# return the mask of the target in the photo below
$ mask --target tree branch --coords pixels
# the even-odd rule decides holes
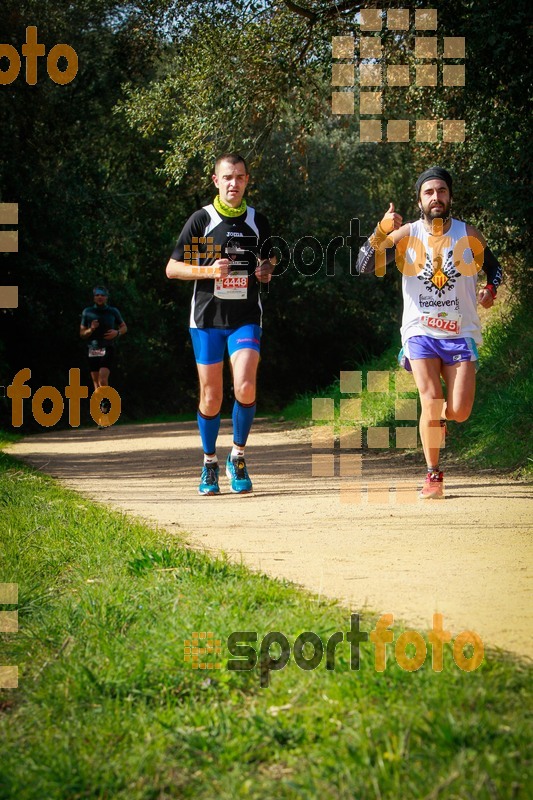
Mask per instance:
[[[284,3],[290,11],[291,11],[310,20],[312,24],[315,23],[318,18],[318,14],[306,8],[300,6],[290,0],[284,0]]]
[[[361,0],[344,0],[341,2],[335,2],[331,4],[329,8],[318,11],[314,11],[299,5],[291,0],[284,0],[285,6],[291,11],[310,20],[311,26],[320,21],[325,21],[330,20],[344,12],[349,11],[359,12],[362,7],[367,8],[373,7],[374,3],[370,0],[370,3],[362,3]],[[385,2],[385,4],[380,3],[380,7],[387,7],[389,3]]]
[[[352,10],[356,12],[360,10],[363,4],[358,0],[344,0],[344,2],[334,3],[332,8],[328,9],[323,15],[319,15],[324,19],[330,19],[338,15],[343,12]],[[364,4],[364,8],[371,7],[367,4]]]

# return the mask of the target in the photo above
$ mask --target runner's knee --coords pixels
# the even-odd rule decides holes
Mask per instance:
[[[426,395],[421,395],[422,415],[431,420],[440,420],[444,415],[445,402],[443,398],[435,398],[434,394]]]
[[[465,422],[469,417],[471,413],[472,406],[465,406],[457,408],[454,408],[448,403],[446,414],[447,419],[452,420],[459,423]]]
[[[235,381],[234,388],[235,398],[241,403],[246,405],[254,402],[255,400],[256,388],[255,381],[252,381],[243,379],[239,381]]]
[[[202,413],[208,416],[215,416],[220,410],[222,402],[222,390],[218,387],[207,385],[201,388],[200,395],[200,406]]]

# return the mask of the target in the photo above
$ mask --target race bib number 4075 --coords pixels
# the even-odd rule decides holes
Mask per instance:
[[[439,331],[456,335],[460,333],[461,325],[461,314],[450,312],[442,316],[427,314],[422,315],[420,319],[422,325],[434,331]]]

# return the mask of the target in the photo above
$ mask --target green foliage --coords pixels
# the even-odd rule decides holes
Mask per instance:
[[[191,285],[165,279],[164,268],[186,216],[214,196],[210,179],[214,156],[227,149],[241,149],[253,167],[248,199],[271,218],[273,231],[293,248],[302,237],[313,236],[324,249],[336,236],[348,237],[351,218],[361,220],[360,234],[368,235],[391,199],[406,219],[416,212],[412,188],[418,171],[438,161],[454,173],[454,207],[459,215],[478,225],[503,262],[520,304],[530,299],[528,223],[528,115],[530,47],[526,0],[451,1],[439,7],[439,36],[466,36],[466,87],[387,89],[383,97],[390,118],[466,118],[468,138],[464,144],[386,143],[360,144],[357,117],[331,115],[331,36],[359,32],[356,14],[362,3],[280,2],[150,0],[142,3],[107,0],[68,3],[5,0],[0,9],[0,40],[20,48],[27,25],[36,25],[46,48],[61,40],[77,49],[80,67],[75,81],[62,87],[47,79],[42,58],[37,86],[28,87],[22,78],[0,89],[0,201],[19,202],[21,253],[3,256],[5,283],[20,286],[20,308],[0,314],[0,377],[3,385],[22,367],[31,367],[33,388],[43,385],[65,386],[69,367],[81,367],[86,380],[85,349],[78,337],[79,316],[96,281],[106,281],[131,330],[122,342],[111,381],[120,393],[127,418],[190,411],[196,403],[194,361],[187,333]],[[274,279],[265,298],[265,332],[260,391],[263,407],[280,408],[298,393],[328,385],[341,369],[349,369],[388,348],[400,320],[397,280],[392,274],[378,284],[365,282],[350,274],[347,246],[337,253],[334,275],[291,267]],[[414,27],[404,33],[383,30],[384,55],[392,62],[413,63]],[[0,406],[0,424],[10,425],[6,402]]]
[[[187,175],[202,185],[218,154],[232,150],[242,151],[251,156],[261,152],[271,131],[283,130],[287,113],[296,114],[305,127],[324,112],[322,92],[318,91],[324,66],[316,62],[316,51],[307,58],[305,44],[310,35],[305,22],[287,11],[282,4],[277,6],[266,3],[227,3],[203,3],[204,8],[189,16],[185,27],[171,26],[174,41],[161,55],[161,76],[147,87],[130,87],[122,107],[131,123],[148,138],[163,128],[168,139],[164,157],[164,171],[177,185],[181,185]]]
[[[279,406],[287,396],[283,387],[292,386],[289,396],[312,387],[328,385],[342,369],[348,369],[386,347],[395,331],[399,314],[400,298],[395,270],[379,281],[356,275],[355,266],[359,247],[371,232],[371,204],[368,188],[372,183],[372,170],[363,152],[356,145],[356,126],[351,124],[342,129],[325,132],[318,126],[308,135],[305,150],[288,155],[291,140],[298,135],[298,121],[291,119],[286,131],[272,136],[268,154],[264,153],[257,167],[255,184],[262,188],[257,200],[271,221],[273,232],[287,243],[288,249],[281,260],[264,301],[264,337],[261,379],[263,390]],[[302,249],[303,242],[316,247],[316,255]]]
[[[19,434],[15,434],[9,431],[0,430],[0,450],[7,446],[7,445],[18,441],[22,438]]]
[[[353,370],[360,370],[363,374],[362,391],[356,395],[361,398],[361,411],[362,415],[360,423],[365,426],[374,425],[390,425],[393,421],[397,425],[395,418],[395,392],[383,393],[368,392],[366,384],[368,371],[386,371],[395,376],[393,381],[402,370],[398,367],[397,356],[401,345],[398,340],[380,355],[365,362],[357,362],[349,368]],[[330,398],[334,400],[335,408],[335,424],[338,431],[340,424],[340,401],[348,396],[341,392],[339,377],[329,387],[320,389],[316,392],[300,395],[284,409],[283,414],[285,419],[305,425],[314,424],[312,416],[312,398]],[[416,396],[416,390],[412,392],[402,392],[401,396]]]
[[[533,425],[533,351],[528,345],[530,327],[530,312],[524,305],[508,297],[502,307],[497,303],[483,332],[483,344],[479,351],[480,359],[476,382],[476,398],[471,416],[466,423],[459,425],[449,422],[449,433],[444,458],[460,459],[462,463],[479,468],[515,471],[517,477],[531,477],[533,466],[533,454],[531,448]],[[328,387],[301,394],[282,411],[286,420],[306,425],[312,423],[312,397],[334,398],[337,430],[340,424],[339,415],[340,401],[343,397],[338,378]],[[402,425],[395,420],[394,393],[385,394],[368,392],[363,384],[361,425]],[[356,362],[349,369],[359,369],[364,372],[385,370],[393,373],[395,383],[400,373],[404,372],[397,362],[400,340],[380,355],[365,362]],[[400,394],[406,397],[417,397],[417,390]]]
[[[530,477],[533,473],[532,435],[533,431],[533,350],[528,344],[531,329],[530,310],[517,302],[505,308],[498,319],[487,327],[484,333],[484,343],[481,349],[476,403],[471,417],[465,425],[457,428],[455,450],[460,457],[485,468],[502,469],[514,469],[520,477]]]

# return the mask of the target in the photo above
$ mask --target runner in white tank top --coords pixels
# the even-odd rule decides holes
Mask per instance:
[[[384,274],[385,264],[394,261],[402,274],[402,286],[404,306],[401,331],[402,339],[401,363],[413,374],[421,399],[420,433],[428,470],[420,497],[424,499],[443,499],[443,474],[439,467],[439,452],[444,443],[446,421],[464,422],[470,416],[475,396],[475,363],[478,359],[476,344],[482,344],[480,322],[476,308],[476,301],[486,308],[493,306],[497,287],[501,281],[501,267],[480,233],[472,226],[460,220],[451,218],[452,192],[452,178],[444,168],[432,167],[420,175],[416,184],[416,195],[422,219],[404,225],[392,202],[374,233],[361,249],[358,262],[360,273],[373,272]],[[477,292],[477,274],[482,267],[488,278],[486,287]],[[446,400],[442,392],[441,375],[446,385]]]
[[[481,344],[480,321],[477,312],[477,270],[471,275],[463,274],[472,262],[472,252],[465,222],[451,218],[446,233],[439,237],[433,236],[427,231],[422,219],[409,225],[409,237],[422,245],[421,253],[423,258],[418,275],[402,274],[402,288],[404,305],[401,331],[403,347],[411,337],[427,335],[437,338],[471,337],[477,344]],[[465,265],[455,265],[454,250],[458,253],[459,249]],[[407,251],[417,257],[414,247],[410,247]]]

